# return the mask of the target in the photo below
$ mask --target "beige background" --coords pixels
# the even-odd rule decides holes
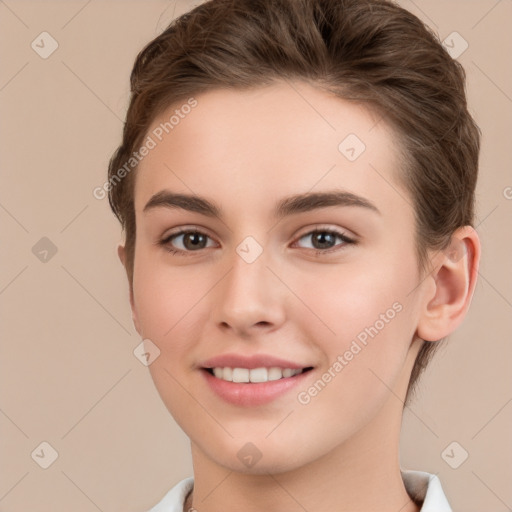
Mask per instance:
[[[2,316],[0,423],[1,441],[0,512],[110,511],[141,512],[152,505],[177,481],[192,474],[188,442],[160,401],[147,370],[132,353],[140,341],[132,325],[125,276],[114,252],[121,232],[105,200],[95,200],[91,191],[105,182],[107,161],[118,143],[128,98],[128,78],[136,53],[175,17],[195,5],[186,1],[24,1],[0,0],[1,68],[0,80],[2,181],[0,191],[1,248],[0,301]],[[512,73],[509,58],[512,52],[512,1],[405,1],[400,3],[427,22],[443,39],[456,30],[470,45],[459,58],[467,70],[470,108],[483,132],[480,181],[478,187],[478,228],[484,247],[479,283],[469,316],[425,374],[418,399],[405,411],[402,446],[402,465],[438,474],[455,511],[498,512],[512,508],[512,451],[511,312],[512,305],[511,240],[512,186],[510,140],[512,129]],[[42,31],[48,31],[60,46],[44,60],[30,46]],[[58,251],[40,262],[46,242],[33,253],[32,248],[43,237],[49,238]],[[455,470],[446,463],[441,454],[454,440],[461,445],[447,451],[453,466],[467,450],[469,458]],[[45,470],[36,462],[49,461],[50,449],[38,447],[44,440],[58,452],[58,459]]]

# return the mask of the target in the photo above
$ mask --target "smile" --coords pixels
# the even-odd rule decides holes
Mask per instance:
[[[294,395],[290,395],[293,389],[304,385],[305,379],[309,379],[314,367],[292,368],[275,366],[247,368],[240,366],[215,366],[213,367],[203,367],[201,373],[208,388],[219,398],[223,401],[238,407],[246,407],[263,406],[273,402],[281,397],[285,400],[293,401]]]
[[[275,367],[246,368],[236,367],[215,367],[206,370],[218,379],[220,379],[228,382],[241,383],[261,383],[283,379],[292,377],[310,369],[311,368],[298,369]]]

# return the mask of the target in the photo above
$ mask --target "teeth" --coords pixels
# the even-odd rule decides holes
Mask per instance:
[[[233,382],[240,383],[249,382],[249,379],[250,373],[249,369],[241,368],[234,368],[232,374]]]
[[[259,383],[278,380],[282,378],[288,378],[296,375],[302,373],[302,369],[295,369],[274,367],[266,368],[264,367],[252,369],[242,368],[220,367],[216,367],[212,369],[215,377],[226,381],[238,383]]]
[[[282,378],[283,376],[281,368],[277,367],[270,367],[268,371],[268,380],[271,381],[278,380]]]
[[[256,383],[261,382],[267,382],[268,380],[268,372],[267,368],[257,368],[255,369],[251,369],[249,372],[249,378],[250,382]]]

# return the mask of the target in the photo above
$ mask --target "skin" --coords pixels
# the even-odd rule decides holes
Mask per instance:
[[[436,341],[451,333],[463,320],[473,295],[480,254],[478,235],[470,226],[454,232],[452,252],[431,252],[431,273],[421,276],[416,258],[412,199],[399,180],[400,157],[396,137],[387,123],[363,107],[344,101],[308,84],[278,82],[268,87],[241,91],[216,90],[197,96],[198,105],[142,161],[137,171],[134,197],[137,229],[133,280],[130,291],[133,319],[139,335],[157,345],[161,354],[148,368],[165,405],[191,440],[195,485],[185,510],[192,506],[200,512],[236,510],[255,511],[419,511],[419,507],[409,499],[399,472],[399,439],[403,404],[412,367],[422,340]],[[245,407],[224,403],[205,383],[198,365],[208,358],[228,352],[247,355],[264,353],[314,367],[302,385],[262,407]],[[271,215],[276,201],[298,193],[327,191],[336,187],[370,200],[381,213],[357,206],[334,206],[301,213],[278,220]],[[296,395],[316,382],[350,346],[357,335],[373,324],[397,302],[403,309],[306,405],[299,403]],[[221,207],[223,216],[213,217],[169,207],[143,208],[152,196],[163,190],[204,196]],[[350,245],[335,237],[330,253],[314,254],[315,238],[309,234],[319,227],[337,230],[358,242]],[[198,251],[180,235],[164,246],[157,243],[181,227],[197,229],[208,236],[206,246]],[[352,163],[337,149],[341,141],[353,132],[366,144],[366,150]],[[249,235],[264,249],[252,264],[241,258],[235,248]],[[236,455],[250,441],[263,456],[253,467],[247,468]],[[175,104],[155,119],[150,131],[169,118],[176,108]],[[171,245],[192,255],[173,254],[167,249]],[[119,246],[119,257],[126,263],[124,247]]]

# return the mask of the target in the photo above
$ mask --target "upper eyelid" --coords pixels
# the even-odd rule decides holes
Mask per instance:
[[[345,228],[337,227],[333,227],[327,224],[323,225],[324,224],[317,224],[313,227],[310,227],[303,231],[302,234],[296,236],[296,238],[301,238],[301,237],[318,231],[323,232],[332,232],[339,235],[343,235],[349,238],[356,238],[356,235],[351,231]]]
[[[211,238],[214,238],[210,233],[208,229],[202,226],[198,226],[192,225],[189,226],[185,225],[186,226],[181,226],[169,231],[165,231],[163,236],[161,236],[161,240],[165,240],[178,235],[195,232],[201,233],[206,235]]]
[[[185,233],[194,232],[198,232],[202,234],[206,234],[211,237],[215,238],[209,234],[209,229],[202,226],[192,225],[188,226],[186,225],[175,228],[176,231],[167,232],[160,238],[165,239],[177,235]],[[306,230],[300,235],[295,236],[303,236],[311,233],[317,231],[332,231],[337,233],[344,234],[348,232],[353,234],[353,232],[341,227],[333,227],[327,224],[316,224],[312,227],[304,228]]]

